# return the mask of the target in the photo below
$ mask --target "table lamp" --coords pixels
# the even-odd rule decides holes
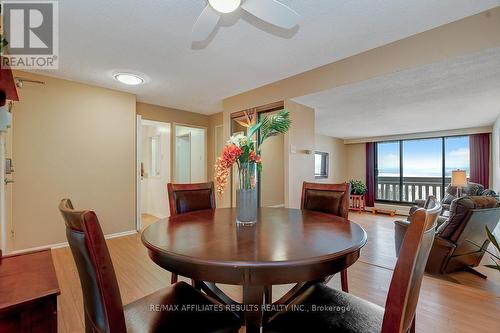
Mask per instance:
[[[457,187],[457,197],[461,197],[463,187],[467,186],[467,180],[466,171],[464,170],[453,170],[452,173],[451,182],[451,186],[453,186]]]

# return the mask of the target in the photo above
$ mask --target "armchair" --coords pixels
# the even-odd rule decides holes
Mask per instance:
[[[492,231],[496,228],[500,219],[500,206],[498,202],[494,197],[488,196],[471,196],[469,197],[463,197],[453,200],[450,207],[450,214],[448,219],[437,228],[436,235],[426,267],[426,272],[434,274],[445,274],[460,270],[465,270],[485,278],[487,278],[472,268],[479,265],[482,258],[489,244],[485,231],[485,225]],[[400,246],[406,230],[400,221],[395,224],[396,253],[399,255]]]

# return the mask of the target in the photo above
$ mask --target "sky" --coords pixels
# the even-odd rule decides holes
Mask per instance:
[[[442,138],[428,139],[403,141],[403,177],[441,177],[442,171]],[[445,168],[447,177],[451,177],[451,171],[457,169],[466,170],[469,176],[469,136],[462,137],[449,137],[445,139]],[[399,142],[383,142],[378,144],[378,162],[379,176],[399,176]]]

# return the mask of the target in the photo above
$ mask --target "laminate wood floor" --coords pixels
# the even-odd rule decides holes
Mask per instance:
[[[416,330],[421,333],[440,332],[468,333],[477,332],[500,332],[500,284],[493,271],[481,270],[491,277],[486,282],[468,273],[460,273],[447,280],[430,276],[424,277],[417,313],[417,323]],[[362,251],[361,258],[349,270],[349,284],[351,293],[380,305],[384,305],[392,273],[392,269],[395,263],[392,218],[377,215],[353,213],[350,217],[366,229],[368,236],[368,243]],[[138,234],[109,240],[108,244],[117,275],[123,302],[126,304],[168,285],[170,280],[170,274],[154,264],[149,258]],[[58,322],[59,333],[84,333],[82,295],[78,275],[69,247],[52,250],[57,274],[61,289],[58,306],[59,313]],[[223,290],[236,300],[241,300],[241,286],[222,286]],[[289,286],[275,286],[273,290],[274,298],[278,298],[288,290]],[[335,277],[330,283],[332,287],[340,288],[339,278]]]

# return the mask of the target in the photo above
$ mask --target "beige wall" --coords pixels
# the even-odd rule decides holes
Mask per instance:
[[[302,185],[304,181],[314,182],[314,154],[306,154],[306,150],[314,151],[315,141],[315,120],[314,109],[305,106],[295,102],[288,100],[285,103],[285,107],[290,113],[292,124],[290,130],[285,136],[285,206],[291,208],[300,208]]]
[[[285,191],[284,164],[285,152],[284,139],[284,135],[276,135],[266,139],[261,148],[261,155],[263,163],[263,172],[261,173],[260,196],[260,203],[262,207],[284,206],[285,202],[285,198],[284,191]],[[267,113],[264,115],[269,116],[278,112],[277,111],[273,113]]]
[[[162,122],[175,123],[199,126],[208,128],[209,124],[209,116],[205,115],[182,110],[172,108],[137,102],[136,106],[137,114],[142,116],[143,119],[158,121]]]
[[[223,114],[224,113],[220,112],[209,116],[209,125],[207,135],[208,146],[207,149],[207,173],[209,181],[214,179],[214,164],[215,166],[217,151],[216,153],[215,148],[216,143],[215,141],[216,135],[215,137],[216,126],[223,125]]]
[[[366,183],[366,146],[363,142],[359,144],[349,144],[345,146],[346,150],[347,171],[346,175],[348,180],[360,180]]]
[[[341,183],[349,180],[347,174],[347,149],[342,139],[340,139],[322,135],[315,135],[315,150],[329,153],[329,177],[325,179],[317,179],[316,182],[329,183]]]
[[[13,216],[15,235],[14,250],[47,245],[66,241],[64,223],[57,209],[60,199],[70,197],[77,208],[94,209],[99,216],[104,233],[108,234],[135,230],[135,114],[136,100],[134,95],[53,78],[23,72],[21,76],[44,81],[45,85],[25,83],[20,92],[20,101],[14,106],[13,119],[15,126],[13,134],[13,154],[15,169],[13,192]]]
[[[500,46],[500,6],[491,10],[465,18],[365,52],[267,85],[243,93],[224,100],[224,110],[240,110],[281,100],[290,99],[348,84],[362,81],[382,75],[417,67],[454,57]]]

